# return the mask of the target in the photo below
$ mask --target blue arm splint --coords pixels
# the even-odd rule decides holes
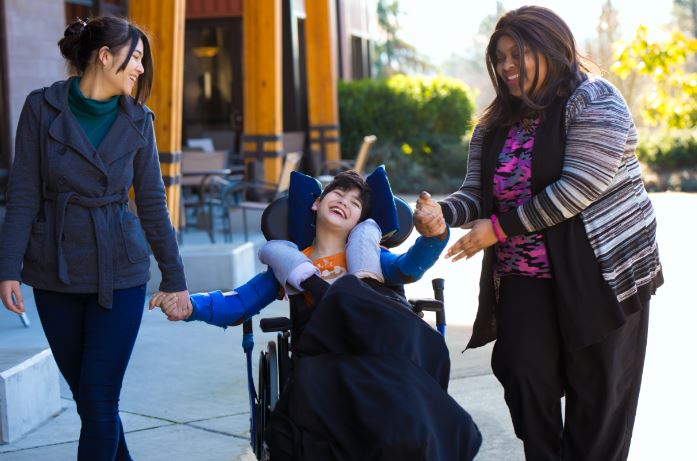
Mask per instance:
[[[220,290],[207,293],[198,293],[190,296],[193,309],[192,314],[186,321],[198,320],[213,325],[225,328],[255,315],[278,297],[279,288],[272,271],[269,268],[266,272],[260,273],[243,285],[230,292],[224,294]]]
[[[448,228],[448,233],[445,239],[441,240],[437,237],[426,237],[420,236],[413,245],[407,252],[400,255],[393,254],[388,250],[382,249],[380,257],[381,266],[386,285],[393,285],[409,283],[419,280],[425,273],[430,268],[435,264],[448,242],[450,234]]]

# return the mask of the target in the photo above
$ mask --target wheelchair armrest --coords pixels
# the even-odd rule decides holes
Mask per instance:
[[[417,299],[409,299],[408,302],[412,307],[415,312],[430,311],[436,312],[444,310],[443,302],[435,299],[423,298]]]
[[[290,319],[286,317],[277,317],[275,318],[266,318],[260,320],[260,327],[263,332],[283,332],[291,330],[292,323]]]

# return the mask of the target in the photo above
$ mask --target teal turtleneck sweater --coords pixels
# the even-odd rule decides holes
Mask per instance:
[[[74,114],[83,130],[94,147],[97,148],[107,133],[118,116],[119,106],[119,96],[115,96],[107,100],[100,100],[90,99],[84,96],[79,86],[80,77],[76,77],[71,82],[68,101],[71,112]]]

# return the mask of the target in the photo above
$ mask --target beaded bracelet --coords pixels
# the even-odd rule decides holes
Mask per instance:
[[[498,219],[496,215],[492,214],[490,219],[491,219],[493,230],[497,239],[500,243],[504,243],[506,241],[506,237],[503,236],[499,230],[498,225]]]

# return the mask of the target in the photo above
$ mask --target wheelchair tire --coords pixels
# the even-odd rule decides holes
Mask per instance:
[[[277,336],[277,346],[279,369],[278,377],[279,379],[279,394],[282,392],[289,377],[290,371],[290,359],[288,338],[279,333]]]
[[[267,353],[261,350],[259,358],[257,390],[257,401],[255,405],[255,413],[254,417],[255,421],[254,448],[253,446],[255,456],[260,460],[262,459],[264,447],[264,435],[267,423],[268,391],[268,364]]]
[[[267,347],[267,358],[269,391],[268,410],[269,413],[274,410],[279,398],[279,360],[276,348],[276,343],[270,340]]]

